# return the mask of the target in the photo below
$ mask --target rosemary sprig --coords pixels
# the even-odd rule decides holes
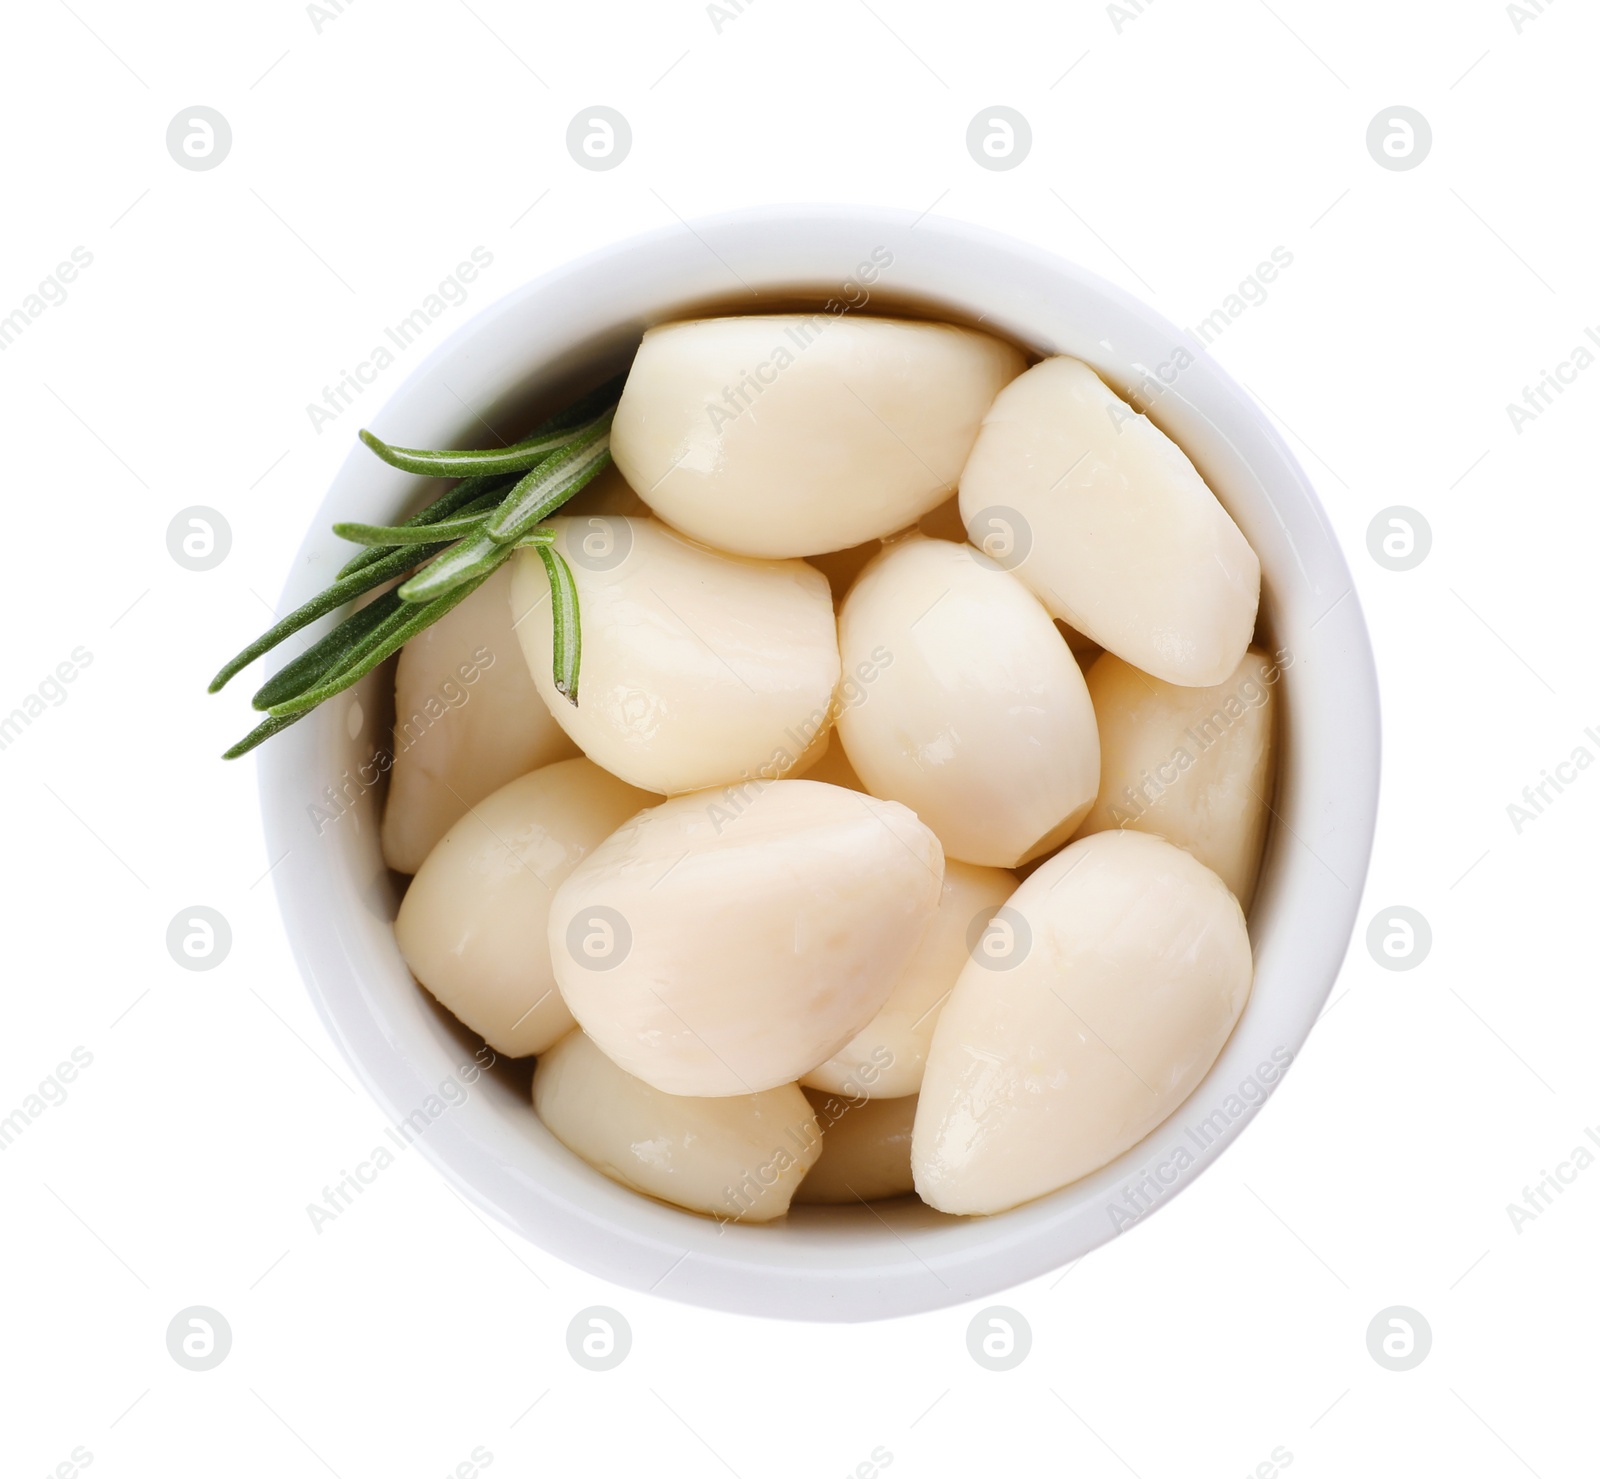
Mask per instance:
[[[304,712],[288,717],[266,719],[246,736],[222,753],[222,759],[232,759],[239,758],[257,747],[267,739],[287,728],[305,716]]]
[[[515,479],[511,477],[499,476],[465,479],[444,493],[432,503],[397,527],[409,529],[431,525],[478,506],[481,501],[488,500],[483,506],[492,506]],[[356,555],[339,570],[339,578],[365,567],[383,556],[384,550],[380,548],[366,548]]]
[[[429,543],[442,539],[453,540],[481,530],[486,520],[480,514],[464,514],[451,518],[441,519],[438,523],[424,526],[378,526],[356,522],[338,522],[332,526],[334,535],[351,543],[382,548]]]
[[[606,407],[615,405],[622,386],[620,376],[549,419],[526,439],[503,448],[474,451],[427,450],[393,447],[366,430],[360,431],[361,440],[383,460],[400,469],[417,474],[457,477],[524,470],[536,465],[544,457],[574,440],[580,427]]]
[[[359,642],[404,604],[393,590],[382,594],[347,618],[305,652],[290,662],[256,691],[251,700],[253,709],[267,711],[311,686],[345,661]]]
[[[426,603],[448,593],[459,585],[489,575],[514,553],[515,545],[503,545],[491,539],[486,533],[479,532],[454,545],[399,587],[398,594],[403,603]]]
[[[609,410],[582,428],[572,442],[528,473],[515,486],[487,522],[484,530],[492,539],[503,543],[518,540],[592,479],[610,463],[609,436],[613,412]]]
[[[443,543],[426,546],[412,546],[385,552],[382,558],[351,574],[337,579],[321,593],[281,619],[228,662],[211,681],[208,692],[219,692],[234,676],[295,632],[344,605],[354,598],[403,574],[449,546]]]
[[[577,589],[570,567],[551,543],[540,543],[534,546],[546,572],[552,597],[553,655],[553,677],[555,688],[575,706],[578,701],[578,688],[581,653],[581,637]]]
[[[622,383],[620,377],[548,419],[522,442],[497,450],[459,452],[396,448],[363,431],[360,438],[386,462],[416,474],[457,476],[462,480],[400,525],[339,522],[333,532],[363,546],[323,592],[285,616],[223,666],[209,686],[212,693],[290,635],[358,597],[403,576],[409,577],[352,613],[261,685],[251,704],[268,717],[223,754],[228,759],[240,757],[357,681],[469,596],[520,548],[535,548],[550,583],[554,634],[552,668],[556,689],[577,705],[581,642],[577,588],[569,565],[553,547],[554,532],[542,523],[608,465],[610,424]]]
[[[488,578],[488,574],[460,583],[433,601],[423,604],[401,603],[363,637],[356,641],[344,656],[309,687],[272,705],[267,711],[272,718],[288,718],[306,712],[353,685],[380,663],[393,654],[409,639],[445,615]]]

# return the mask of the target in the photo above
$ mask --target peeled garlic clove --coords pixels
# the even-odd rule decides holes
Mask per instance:
[[[941,1009],[995,912],[1017,888],[1018,880],[1011,872],[947,859],[939,906],[916,951],[880,1012],[842,1050],[801,1078],[805,1086],[852,1097],[891,1098],[914,1095],[921,1085],[928,1049]]]
[[[852,1204],[882,1200],[910,1193],[913,1189],[911,1162],[912,1131],[917,1101],[915,1094],[893,1099],[850,1099],[810,1089],[804,1092],[822,1129],[821,1155],[801,1184],[793,1200],[798,1204]]]
[[[1064,356],[1040,362],[1004,389],[989,412],[961,477],[960,507],[973,543],[998,555],[1054,614],[1134,666],[1176,684],[1207,687],[1224,681],[1241,659],[1254,630],[1259,594],[1259,560],[1180,447],[1121,400],[1081,361]]]
[[[565,1146],[607,1176],[633,1189],[690,1210],[730,1220],[765,1222],[784,1215],[797,1187],[821,1154],[822,1138],[810,1105],[797,1087],[789,1083],[760,1093],[711,1099],[665,1094],[620,1069],[582,1031],[574,1031],[538,1059],[533,1080],[533,1104],[542,1122]]]
[[[1023,370],[1024,359],[1015,348],[987,335],[943,324],[820,313],[707,319],[661,325],[646,332],[624,388],[610,438],[617,466],[661,518],[722,550],[768,557],[803,556],[847,548],[906,527],[953,491],[983,415],[1001,387]]]
[[[1098,802],[1078,831],[1081,837],[1117,828],[1151,833],[1187,850],[1221,877],[1245,909],[1249,908],[1261,860],[1273,783],[1275,693],[1282,668],[1262,651],[1252,648],[1224,684],[1207,688],[1180,687],[1149,676],[1107,652],[1093,664],[1086,679],[1100,725],[1101,783]]]
[[[436,843],[465,810],[517,776],[578,753],[535,688],[512,626],[509,604],[511,571],[503,569],[443,618],[411,639],[401,651],[396,672],[394,762],[380,834],[385,864],[403,873],[415,873]]]
[[[904,807],[808,780],[788,780],[679,796],[637,816],[583,860],[557,892],[549,920],[550,949],[563,996],[580,1024],[619,1066],[667,1093],[709,1096],[751,1094],[796,1079],[842,1048],[882,1007],[938,904],[943,862],[937,839]]]
[[[1164,1121],[1199,1084],[1227,1040],[1250,993],[1253,967],[1242,911],[1222,881],[1186,852],[1141,832],[1107,832],[1075,842],[1042,866],[1021,886],[992,924],[998,948],[976,955],[963,971],[934,1031],[912,1142],[918,1195],[937,1210],[961,1214],[995,1213],[1058,1189],[1111,1161]]]
[[[498,1052],[513,1058],[539,1053],[573,1028],[574,1020],[560,996],[550,958],[547,924],[555,891],[577,863],[629,817],[659,799],[625,784],[581,757],[542,768],[503,786],[456,822],[424,861],[403,899],[394,927],[400,948],[413,973],[438,1000]]]
[[[893,544],[859,576],[840,612],[841,707],[836,724],[852,764],[872,794],[904,802],[937,834],[948,856],[975,863],[1009,868],[1056,847],[1069,837],[1092,805],[1100,774],[1095,719],[1081,672],[1045,609],[1016,579],[972,547],[913,535]]]
[[[523,550],[513,561],[511,610],[534,683],[559,723],[590,758],[630,783],[665,795],[787,774],[826,725],[839,668],[834,614],[826,579],[802,561],[759,561],[728,556],[697,545],[654,520],[607,517],[599,534],[584,522],[553,518],[557,548],[572,569],[580,601],[582,653],[577,706],[556,691],[552,674],[552,629],[548,580],[535,550]]]

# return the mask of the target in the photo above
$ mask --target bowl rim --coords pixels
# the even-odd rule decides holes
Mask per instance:
[[[1155,1131],[1104,1168],[1025,1206],[987,1218],[953,1219],[895,1202],[877,1205],[870,1225],[852,1209],[804,1208],[779,1225],[722,1224],[648,1200],[575,1161],[538,1123],[513,1125],[508,1093],[488,1081],[414,1141],[469,1202],[566,1262],[627,1288],[726,1311],[824,1321],[884,1318],[931,1310],[998,1292],[1077,1259],[1171,1202],[1247,1125],[1293,1061],[1327,998],[1350,944],[1375,831],[1381,747],[1376,668],[1349,568],[1311,482],[1262,409],[1195,340],[1121,288],[1041,248],[960,220],[871,206],[774,205],[716,215],[611,242],[511,290],[458,326],[390,390],[367,425],[414,446],[485,419],[617,354],[642,326],[744,288],[774,301],[797,289],[820,294],[845,283],[852,262],[885,243],[917,301],[964,310],[1025,342],[1084,357],[1125,397],[1143,392],[1146,412],[1191,454],[1259,552],[1272,633],[1292,651],[1280,707],[1280,778],[1266,860],[1251,915],[1257,985],[1233,1035],[1200,1085]],[[376,673],[344,704],[329,704],[257,752],[264,825],[285,932],[316,1011],[356,1075],[392,1120],[402,1124],[460,1054],[460,1041],[399,995],[382,877],[356,876],[377,845],[370,785],[327,831],[314,818],[319,779],[340,777],[341,798],[372,734]],[[295,560],[282,600],[295,605],[321,586],[342,554],[328,529],[333,517],[384,520],[416,485],[355,445],[334,478]],[[981,284],[949,285],[982,265]],[[1032,334],[1016,331],[1035,309]]]

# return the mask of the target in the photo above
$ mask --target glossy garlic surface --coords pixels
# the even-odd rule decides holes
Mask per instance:
[[[795,1080],[844,1046],[882,1007],[937,907],[944,860],[934,835],[903,807],[822,783],[791,779],[764,786],[679,796],[635,817],[581,862],[558,891],[549,920],[550,949],[563,996],[580,1024],[621,1067],[667,1093],[712,1096],[750,1093]]]
[[[1261,576],[1257,555],[1183,451],[1155,425],[1116,396],[1086,363],[1060,355],[1033,366],[996,396],[961,477],[960,508],[973,544],[996,551],[1055,616],[1138,668],[1177,685],[1206,686],[1223,682],[1242,658],[1255,626]]]
[[[556,546],[573,570],[581,610],[582,662],[578,706],[556,691],[552,674],[552,622],[548,580],[536,552],[524,549],[514,560],[509,608],[536,688],[562,728],[588,757],[637,787],[671,795],[762,776],[788,775],[825,725],[840,667],[833,605],[825,576],[802,561],[747,560],[704,548],[652,519],[611,518],[598,533],[588,522],[555,518]]]
[[[432,994],[500,1053],[512,1058],[540,1053],[576,1025],[558,990],[549,952],[547,922],[555,891],[579,861],[633,814],[659,798],[629,786],[581,757],[535,770],[497,790],[456,822],[426,858],[404,897],[395,924],[396,938],[411,970]]]
[[[1010,919],[1002,919],[1011,948],[966,966],[935,1030],[919,1100],[912,1150],[916,1189],[924,1201],[941,1211],[969,1215],[999,1212],[1067,1185],[1122,1154],[1169,1116],[1196,1087],[1220,1052],[1249,996],[1253,967],[1243,913],[1222,879],[1177,847],[1141,832],[1106,832],[1074,843],[1034,872],[1009,901]]]
[[[542,1121],[569,1149],[613,1180],[684,1208],[727,1220],[765,1222],[783,1215],[802,1180],[821,1154],[822,1136],[807,1098],[792,1083],[750,1095],[706,1099],[666,1094],[625,1073],[581,1031],[571,1032],[538,1060],[533,1081],[533,1104]]]
[[[948,325],[878,317],[821,313],[705,319],[666,324],[647,331],[628,377],[612,430],[612,454],[630,484],[661,518],[684,532],[731,552],[772,558],[813,555],[848,548],[906,527],[949,496],[996,390],[1023,371],[1024,359],[1014,347],[985,334]]]
[[[1099,739],[1082,672],[1044,607],[1019,581],[973,547],[911,534],[887,547],[857,578],[839,614],[840,648],[844,674],[859,684],[858,700],[844,703],[836,723],[852,766],[871,792],[907,804],[937,834],[949,857],[996,867],[1013,867],[1064,842],[1091,808],[1099,781]]]

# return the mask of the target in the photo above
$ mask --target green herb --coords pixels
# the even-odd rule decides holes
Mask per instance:
[[[570,568],[559,552],[546,542],[536,545],[537,554],[545,568],[552,596],[553,656],[553,677],[555,686],[572,704],[577,705],[581,644],[577,590]]]
[[[467,478],[447,491],[432,503],[398,527],[412,529],[443,521],[460,512],[474,510],[481,500],[488,500],[489,505],[495,504],[516,479],[512,476]],[[381,559],[385,552],[382,548],[368,548],[355,555],[337,574],[341,578]]]
[[[337,536],[363,546],[324,591],[277,622],[223,666],[209,686],[213,693],[261,656],[304,627],[372,590],[408,576],[349,615],[265,682],[252,697],[252,705],[268,717],[223,754],[226,760],[241,756],[355,683],[470,595],[521,547],[536,550],[550,585],[554,634],[552,668],[555,688],[576,706],[578,700],[581,636],[577,589],[569,565],[553,547],[554,531],[542,523],[609,465],[609,431],[621,385],[620,377],[551,417],[522,441],[498,450],[460,451],[395,448],[362,430],[360,439],[385,462],[418,475],[458,477],[462,480],[401,525],[334,524]]]
[[[438,451],[392,447],[364,429],[360,433],[361,440],[386,462],[402,470],[418,474],[456,477],[523,470],[534,466],[547,455],[573,441],[584,424],[617,402],[622,384],[619,377],[550,418],[525,440],[503,448],[478,451]]]

